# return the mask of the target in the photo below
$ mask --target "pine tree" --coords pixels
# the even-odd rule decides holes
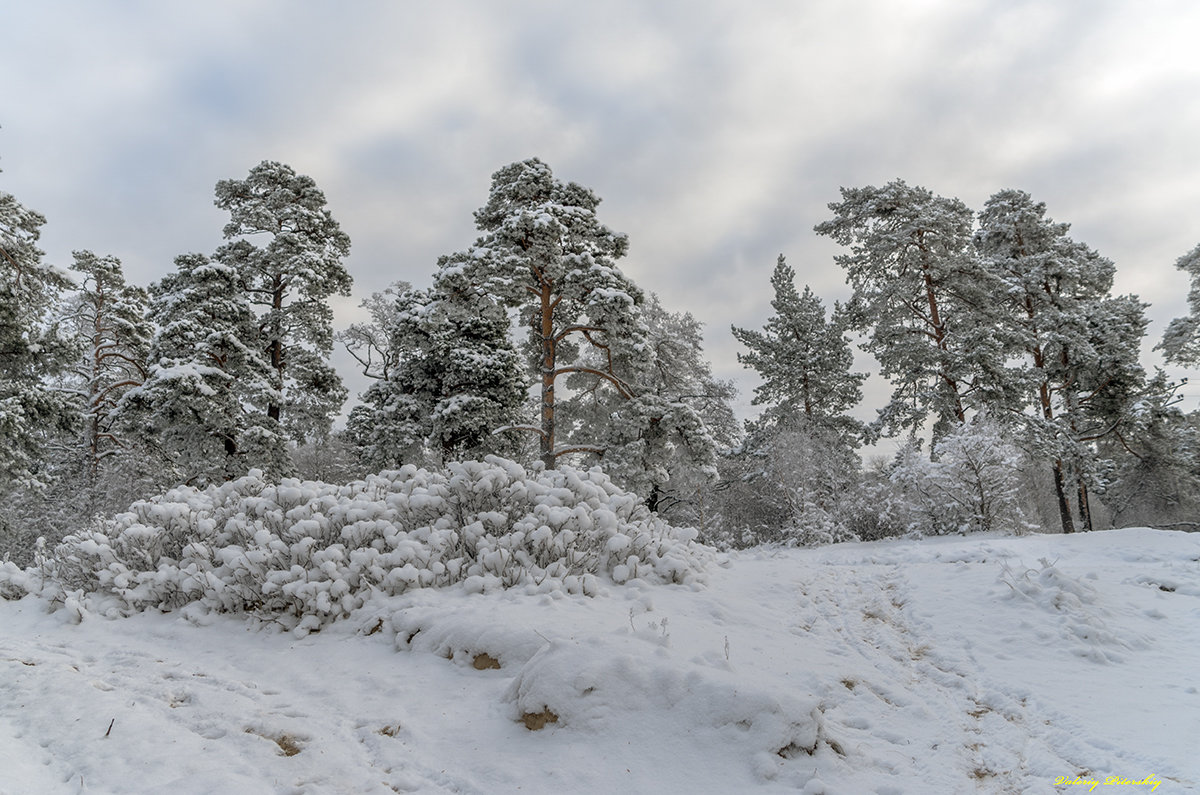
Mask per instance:
[[[835,218],[817,225],[814,230],[850,248],[850,253],[836,257],[854,291],[849,307],[860,326],[871,329],[865,348],[877,356],[882,374],[897,384],[890,404],[882,411],[877,424],[886,434],[921,427],[930,414],[935,418],[934,435],[939,437],[966,420],[969,408],[995,401],[995,374],[1002,370],[1007,353],[1004,340],[991,333],[991,322],[986,316],[997,286],[970,249],[973,214],[961,201],[938,196],[898,179],[881,187],[842,188],[842,202],[829,204]]]
[[[1178,259],[1175,266],[1189,275],[1190,285],[1188,296],[1189,314],[1184,317],[1175,319],[1169,324],[1162,340],[1156,348],[1164,351],[1164,356],[1168,362],[1184,366],[1195,367],[1200,366],[1200,244]]]
[[[1015,341],[1026,360],[1022,382],[1033,411],[1017,415],[1037,448],[1053,462],[1052,466],[1062,532],[1074,532],[1069,496],[1072,478],[1080,516],[1088,530],[1092,524],[1087,480],[1095,474],[1095,442],[1114,432],[1131,419],[1132,406],[1143,389],[1145,375],[1138,361],[1138,347],[1146,326],[1143,304],[1132,296],[1109,297],[1115,270],[1112,262],[1068,236],[1069,225],[1055,222],[1046,215],[1046,208],[1022,191],[1004,190],[990,198],[980,216],[976,245],[987,267],[1001,283],[996,302],[1003,311],[1002,331]]]
[[[734,337],[749,349],[738,360],[758,373],[763,383],[755,389],[754,404],[766,407],[760,417],[748,424],[748,434],[741,456],[749,484],[757,492],[754,499],[774,506],[763,516],[789,537],[806,544],[848,538],[834,516],[840,513],[841,496],[855,484],[860,463],[855,450],[868,429],[846,413],[860,401],[864,374],[852,372],[853,356],[846,333],[848,320],[839,304],[828,319],[823,304],[806,285],[802,293],[796,290],[794,272],[781,254],[772,275],[774,313],[761,331],[733,328]]]
[[[70,314],[82,343],[83,358],[76,369],[83,406],[83,469],[87,491],[93,492],[99,484],[102,461],[119,453],[124,447],[114,427],[115,411],[121,396],[143,383],[147,375],[147,356],[153,330],[146,316],[149,296],[144,288],[126,283],[119,258],[110,256],[100,257],[89,251],[76,251],[71,269],[79,274],[79,290],[70,302]]]
[[[540,436],[540,459],[550,469],[561,456],[582,452],[603,453],[604,446],[585,434],[593,429],[579,429],[559,420],[558,387],[571,376],[574,390],[608,388],[627,399],[635,397],[633,369],[648,359],[645,326],[640,317],[641,292],[614,264],[627,251],[627,238],[604,227],[594,214],[600,200],[593,192],[577,184],[558,181],[547,165],[535,158],[509,165],[494,173],[488,203],[474,215],[482,235],[468,252],[448,259],[443,268],[448,277],[454,271],[501,305],[516,309],[529,330],[527,350],[532,371],[540,388],[540,426],[525,426]],[[597,359],[586,359],[585,353],[594,353]]]
[[[11,558],[20,566],[30,563],[38,534],[52,535],[49,490],[61,479],[51,461],[65,456],[78,429],[70,392],[59,384],[75,353],[69,334],[62,328],[58,310],[60,297],[72,284],[62,270],[43,264],[43,252],[36,246],[45,217],[21,205],[11,194],[0,192],[0,561]]]
[[[481,457],[490,453],[511,453],[512,438],[495,432],[518,421],[525,394],[523,366],[509,339],[509,320],[504,310],[467,282],[457,270],[440,271],[431,290],[403,289],[389,301],[378,293],[372,300],[374,317],[387,328],[363,325],[343,339],[356,350],[360,363],[378,378],[362,396],[365,405],[353,411],[347,426],[365,465],[372,469],[394,468],[404,463],[426,460],[439,465],[451,460]]]
[[[68,393],[50,388],[49,380],[60,375],[69,364],[72,351],[66,335],[60,330],[60,320],[54,316],[60,294],[72,285],[66,273],[42,263],[43,252],[36,246],[45,217],[24,207],[11,194],[0,192],[0,490],[40,486],[39,469],[48,436],[71,432],[74,416]]]
[[[223,180],[217,183],[215,205],[231,214],[223,234],[230,242],[217,250],[213,259],[236,270],[240,289],[259,310],[256,340],[271,367],[271,383],[266,391],[277,395],[267,405],[267,417],[283,426],[294,441],[325,437],[347,394],[337,373],[326,363],[333,345],[332,312],[327,301],[331,295],[349,295],[352,279],[341,262],[349,253],[350,241],[326,206],[326,198],[312,179],[279,162],[265,161],[252,169],[245,180]],[[265,245],[259,247],[246,238],[266,236]]]
[[[1139,407],[1155,387],[1147,378],[1139,359],[1141,345],[1148,323],[1145,313],[1147,305],[1133,296],[1104,297],[1088,310],[1088,349],[1071,351],[1068,357],[1074,366],[1071,383],[1064,392],[1065,418],[1071,439],[1084,453],[1076,456],[1076,486],[1078,513],[1084,530],[1092,530],[1095,522],[1089,492],[1093,489],[1106,492],[1110,479],[1108,474],[1116,465],[1115,461],[1101,457],[1098,443],[1121,431],[1128,431],[1136,426]]]
[[[640,367],[635,395],[629,400],[610,390],[603,395],[582,391],[570,399],[571,414],[587,425],[601,428],[604,445],[602,464],[606,472],[626,488],[645,497],[648,508],[678,522],[702,523],[704,495],[716,478],[719,452],[733,446],[741,436],[730,403],[736,393],[732,384],[715,378],[703,353],[702,324],[689,314],[668,312],[652,293],[641,308],[648,335],[649,365]]]
[[[1105,443],[1109,455],[1119,463],[1112,484],[1105,494],[1105,501],[1119,526],[1140,525],[1200,530],[1200,427],[1200,413],[1186,414],[1179,409],[1179,389],[1187,380],[1172,382],[1160,371],[1148,382],[1144,398],[1138,401],[1130,425],[1117,430]]]
[[[159,328],[150,347],[148,375],[144,383],[126,394],[119,407],[123,425],[161,465],[160,485],[184,482],[198,485],[218,483],[257,467],[277,476],[291,473],[285,441],[278,423],[268,415],[267,407],[280,400],[269,388],[271,370],[256,340],[256,320],[234,269],[196,253],[176,258],[177,270],[152,287],[151,317]]]
[[[847,438],[862,435],[862,425],[846,415],[860,401],[865,374],[851,372],[853,354],[846,336],[846,318],[841,307],[837,306],[828,322],[823,304],[806,285],[802,294],[796,291],[794,271],[780,254],[771,280],[775,296],[771,303],[774,311],[761,332],[733,327],[733,336],[750,350],[737,358],[745,367],[754,369],[764,382],[756,388],[753,404],[767,406],[762,422],[766,427],[794,426],[799,418],[812,425],[837,429]]]
[[[472,284],[457,268],[447,267],[438,272],[429,300],[416,319],[429,342],[426,369],[435,385],[432,395],[430,445],[442,463],[466,457],[480,458],[487,454],[511,454],[515,449],[513,436],[500,431],[520,422],[526,397],[526,386],[523,361],[510,340],[510,320],[502,307]]]

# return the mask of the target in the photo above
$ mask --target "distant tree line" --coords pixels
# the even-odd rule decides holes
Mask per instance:
[[[730,465],[742,478],[724,477],[739,494],[729,508],[753,513],[725,522],[722,532],[819,540],[1044,526],[1067,533],[1120,523],[1198,528],[1198,416],[1178,410],[1177,388],[1160,371],[1149,375],[1139,361],[1147,306],[1134,296],[1112,296],[1114,264],[1069,235],[1069,226],[1048,218],[1045,206],[1019,190],[999,191],[976,214],[960,202],[898,180],[879,187],[842,189],[842,200],[828,205],[833,215],[814,229],[846,248],[835,260],[844,270],[853,295],[827,317],[810,290],[797,294],[792,271],[780,257],[773,279],[775,313],[762,331],[732,330],[749,351],[740,358],[764,379],[754,399],[766,409],[747,429],[746,442]],[[1173,322],[1160,346],[1169,362],[1192,367],[1199,363],[1200,259],[1199,248],[1177,263],[1192,277],[1191,316]],[[894,392],[873,423],[857,426],[845,413],[861,399],[862,374],[851,373],[851,334],[875,357]],[[857,446],[883,437],[905,439],[898,456],[863,470],[856,457]]]
[[[702,324],[639,289],[617,266],[629,240],[599,222],[597,195],[532,158],[498,170],[475,220],[479,236],[470,246],[439,258],[428,288],[399,282],[363,302],[370,319],[334,334],[329,298],[350,293],[349,242],[313,180],[278,162],[262,162],[243,179],[218,182],[214,203],[229,214],[224,244],[211,254],[180,254],[173,271],[147,289],[127,284],[118,259],[78,250],[68,272],[46,263],[36,243],[45,218],[0,192],[0,558],[30,562],[39,536],[50,542],[176,485],[215,485],[257,468],[269,476],[344,481],[382,470],[498,455],[535,466],[596,465],[670,521],[699,527],[709,542],[732,547],[771,542],[808,544],[891,535],[1052,526],[1065,532],[1131,522],[1196,529],[1200,460],[1197,416],[1179,411],[1176,385],[1138,363],[1147,307],[1134,296],[1111,296],[1114,266],[1047,216],[1045,206],[1014,189],[995,193],[980,212],[905,182],[845,190],[816,232],[837,241],[852,298],[829,311],[780,256],[773,275],[773,313],[761,330],[734,328],[743,363],[762,378],[754,399],[762,414],[740,426],[732,412],[733,386],[714,377],[702,351]],[[1177,263],[1192,278],[1191,315],[1172,322],[1160,346],[1169,363],[1200,366],[1200,246]],[[866,374],[853,372],[854,342],[875,357],[894,394],[871,424],[853,419]],[[372,380],[342,430],[333,428],[348,393],[328,359],[339,340]],[[862,464],[861,446],[888,436],[905,440],[894,459]]]

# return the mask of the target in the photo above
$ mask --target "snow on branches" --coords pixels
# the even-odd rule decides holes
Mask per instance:
[[[255,614],[304,633],[349,614],[375,593],[398,594],[413,589],[461,584],[469,592],[518,587],[535,593],[556,590],[593,595],[603,582],[700,583],[714,552],[695,542],[696,530],[673,528],[649,513],[637,496],[621,490],[599,470],[560,469],[529,472],[511,461],[490,456],[486,461],[454,463],[437,472],[409,466],[345,485],[285,479],[271,484],[259,472],[204,490],[180,487],[150,501],[138,502],[101,530],[66,537],[46,562],[48,587],[90,605],[89,609],[120,616],[148,608],[175,609],[196,602],[202,610]]]

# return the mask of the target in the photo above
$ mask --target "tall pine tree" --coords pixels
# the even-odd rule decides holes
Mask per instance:
[[[69,431],[75,416],[68,393],[49,388],[49,380],[62,374],[71,361],[72,348],[55,315],[59,296],[72,285],[67,273],[42,263],[43,252],[36,246],[45,217],[22,206],[11,194],[0,192],[0,443],[0,488],[7,489],[38,485],[41,458],[48,435]]]
[[[73,361],[74,348],[57,315],[59,298],[72,284],[66,273],[43,263],[43,252],[36,246],[45,217],[26,208],[10,194],[0,191],[0,561],[10,557],[21,565],[31,562],[34,539],[45,530],[45,491],[54,484],[56,473],[47,461],[64,453],[77,430],[77,415],[70,392],[55,385]]]
[[[741,457],[745,473],[757,493],[753,499],[771,507],[757,511],[784,532],[796,533],[803,542],[846,538],[836,518],[841,497],[855,483],[860,462],[855,450],[868,429],[847,413],[861,400],[864,374],[852,372],[853,356],[847,336],[847,318],[839,304],[828,319],[822,301],[806,286],[801,294],[795,287],[795,273],[780,254],[772,276],[774,312],[761,331],[733,327],[733,334],[749,351],[738,355],[740,363],[758,373],[763,382],[755,389],[754,404],[765,406],[761,416],[748,424],[748,435]]]
[[[592,429],[575,427],[559,420],[559,388],[571,376],[574,389],[610,389],[628,400],[635,396],[633,368],[647,360],[646,327],[640,316],[641,292],[614,264],[627,251],[628,239],[602,225],[595,215],[600,199],[586,187],[557,180],[546,164],[535,158],[509,165],[494,173],[488,202],[474,216],[482,234],[470,250],[447,261],[442,270],[447,278],[459,272],[469,283],[504,306],[516,309],[529,331],[526,352],[540,391],[540,426],[526,426],[540,436],[540,460],[550,469],[562,455],[584,452],[603,454],[604,446]]]
[[[158,327],[150,349],[148,376],[143,384],[127,393],[119,406],[124,427],[160,465],[160,486],[183,482],[198,485],[218,483],[257,467],[275,476],[290,474],[286,443],[278,422],[269,416],[267,408],[281,399],[271,388],[271,368],[257,340],[257,322],[234,269],[196,253],[176,258],[177,270],[152,287],[151,317]]]
[[[217,250],[213,258],[237,272],[241,290],[258,310],[257,341],[270,366],[272,377],[269,392],[279,395],[267,404],[267,417],[283,426],[294,441],[325,437],[347,394],[338,375],[327,362],[333,346],[332,311],[327,301],[331,295],[349,295],[352,280],[342,263],[350,248],[350,241],[328,209],[324,194],[310,177],[298,174],[288,165],[264,160],[242,180],[223,180],[217,183],[215,204],[231,214],[223,234],[230,242]],[[260,246],[250,241],[262,237],[265,242]]]
[[[802,294],[796,291],[794,271],[780,254],[771,281],[774,290],[773,313],[761,331],[732,327],[733,336],[749,350],[738,354],[738,361],[757,372],[763,383],[755,388],[753,404],[767,406],[760,424],[768,426],[794,426],[801,417],[808,424],[832,428],[849,437],[861,435],[863,427],[846,413],[860,402],[865,374],[852,372],[853,354],[846,336],[847,318],[841,306],[837,305],[828,321],[822,301],[806,285]]]
[[[959,200],[939,196],[898,179],[881,187],[842,188],[842,201],[828,205],[835,217],[814,227],[851,251],[836,257],[854,291],[850,306],[861,327],[870,329],[865,348],[877,356],[882,374],[896,385],[890,404],[882,411],[878,424],[885,433],[921,428],[930,415],[935,419],[934,434],[938,438],[966,419],[968,410],[995,400],[995,391],[1007,381],[997,377],[1007,356],[1007,342],[993,333],[987,315],[998,285],[975,256],[971,246],[973,213]]]
[[[94,491],[99,483],[102,461],[122,452],[124,445],[114,424],[117,405],[124,394],[143,383],[147,375],[147,357],[153,329],[146,316],[149,298],[146,289],[126,283],[120,260],[112,256],[101,257],[85,250],[74,252],[72,270],[79,274],[79,289],[69,304],[71,316],[81,340],[82,358],[76,369],[83,406],[83,470],[88,491]]]
[[[1068,235],[1069,226],[1047,217],[1045,204],[1036,202],[1024,191],[1005,190],[991,196],[980,215],[976,246],[992,277],[1000,281],[995,303],[1002,310],[998,331],[1014,341],[1024,360],[1019,381],[1032,411],[1012,415],[1023,421],[1025,437],[1033,439],[1038,452],[1050,458],[1062,532],[1074,532],[1069,495],[1074,490],[1079,513],[1086,529],[1092,528],[1088,483],[1095,466],[1095,443],[1132,421],[1132,406],[1143,389],[1144,373],[1138,361],[1138,347],[1145,330],[1144,305],[1132,296],[1109,297],[1115,270],[1113,263]]]

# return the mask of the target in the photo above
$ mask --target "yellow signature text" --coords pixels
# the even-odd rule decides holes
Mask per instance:
[[[1151,775],[1140,780],[1128,779],[1118,776],[1109,776],[1102,780],[1089,778],[1058,776],[1053,783],[1060,786],[1087,786],[1090,793],[1098,786],[1149,786],[1152,793],[1162,782]]]

